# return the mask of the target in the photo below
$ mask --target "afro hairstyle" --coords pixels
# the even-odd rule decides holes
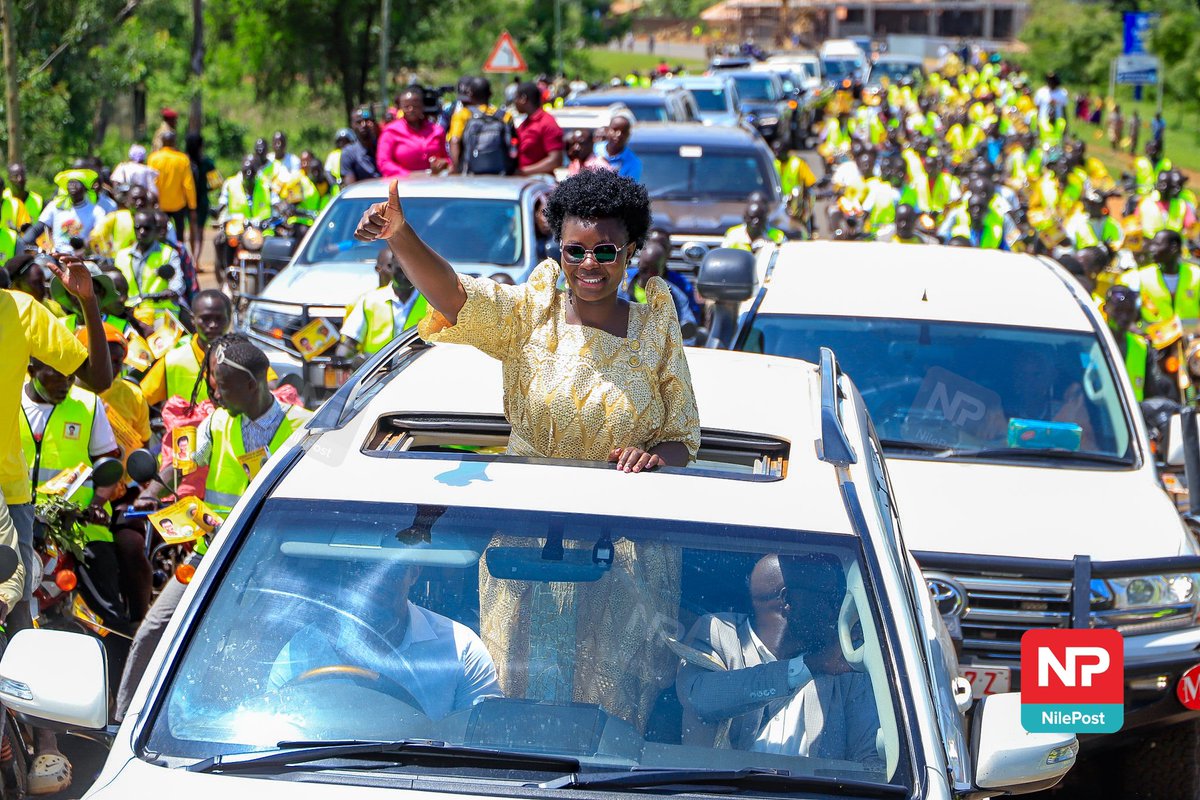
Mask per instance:
[[[608,169],[585,169],[561,183],[550,195],[545,210],[546,218],[555,239],[561,243],[564,221],[569,218],[591,221],[603,219],[616,219],[623,223],[629,240],[639,250],[644,244],[651,221],[650,200],[645,186]]]

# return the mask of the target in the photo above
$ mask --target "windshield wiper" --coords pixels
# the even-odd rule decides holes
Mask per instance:
[[[1133,465],[1130,459],[1103,453],[1082,452],[1059,449],[1014,448],[984,448],[972,450],[951,450],[946,454],[955,457],[991,459],[1013,458],[1022,459],[1049,460],[1116,465],[1128,467]]]
[[[884,438],[880,440],[880,445],[886,449],[902,449],[927,453],[933,453],[943,455],[954,453],[955,451],[944,444],[897,439]]]
[[[880,797],[906,796],[909,790],[902,786],[855,779],[791,774],[787,771],[758,768],[746,768],[737,770],[689,769],[636,770],[632,771],[566,775],[538,785],[544,789],[565,789],[569,788],[615,790],[676,787],[734,789],[744,789],[766,791],[815,791],[833,793],[847,793],[857,796]]]
[[[360,759],[394,761],[406,763],[427,763],[433,761],[450,761],[456,765],[483,768],[520,769],[560,772],[577,772],[581,766],[576,758],[451,744],[440,741],[413,739],[391,740],[349,740],[318,742],[294,741],[280,742],[277,750],[218,755],[198,761],[183,768],[188,771],[204,773],[269,770],[331,759]]]

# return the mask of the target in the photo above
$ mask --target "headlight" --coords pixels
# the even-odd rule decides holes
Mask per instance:
[[[279,311],[275,311],[261,307],[252,309],[248,319],[250,328],[262,334],[277,339],[283,339],[298,330],[302,320],[300,316]]]
[[[778,124],[779,120],[779,116],[761,116],[757,120],[758,124],[766,126],[770,126]]]
[[[1093,622],[1099,627],[1115,628],[1125,634],[1150,633],[1195,625],[1200,606],[1200,575],[1193,573],[1152,575],[1121,578],[1093,579],[1091,583],[1091,605]]]
[[[243,234],[241,242],[243,247],[247,250],[252,251],[260,251],[263,245],[263,233],[254,227],[247,227]]]

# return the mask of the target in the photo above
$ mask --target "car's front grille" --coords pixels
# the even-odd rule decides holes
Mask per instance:
[[[692,235],[682,234],[671,234],[671,250],[668,262],[668,268],[683,272],[696,272],[699,265],[684,258],[682,249],[687,245],[693,243],[702,245],[708,250],[719,247],[724,236],[696,234]]]
[[[965,611],[961,619],[964,654],[987,660],[1018,661],[1020,653],[1020,638],[1025,631],[1034,628],[1069,628],[1072,583],[1068,580],[985,576],[981,575],[955,575],[949,578],[965,591]]]

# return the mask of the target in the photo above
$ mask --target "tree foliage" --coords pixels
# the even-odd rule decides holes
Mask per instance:
[[[1033,0],[1031,13],[1021,33],[1021,40],[1030,48],[1025,61],[1027,68],[1037,73],[1056,72],[1064,83],[1080,86],[1095,86],[1107,84],[1111,59],[1120,52],[1123,27],[1121,15],[1111,7],[1102,3],[1086,3],[1075,0]]]
[[[339,107],[347,114],[358,104],[377,100],[381,29],[381,0],[204,0],[206,50],[204,79],[199,84],[189,71],[192,30],[192,0],[15,0],[15,26],[25,158],[32,170],[48,177],[74,156],[98,152],[110,161],[122,153],[103,151],[108,121],[135,93],[185,109],[193,92],[200,92],[206,105],[205,135],[224,156],[246,146],[246,129],[227,118],[231,104]],[[389,64],[393,75],[478,73],[498,33],[506,28],[514,37],[533,74],[555,72],[555,0],[391,0]],[[611,37],[604,15],[611,0],[562,0],[563,48],[568,73],[584,68],[576,47]],[[303,131],[292,131],[294,138],[303,139]]]

